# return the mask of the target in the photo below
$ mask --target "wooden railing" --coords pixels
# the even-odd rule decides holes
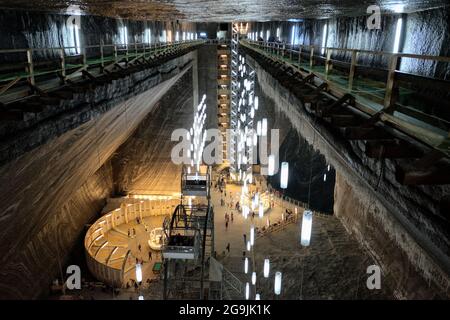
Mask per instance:
[[[12,88],[24,80],[31,85],[35,86],[41,78],[46,81],[47,86],[50,80],[56,80],[53,86],[58,86],[60,81],[64,82],[80,75],[81,71],[93,68],[98,68],[101,70],[109,65],[122,62],[129,63],[141,58],[151,58],[159,54],[170,51],[193,46],[204,43],[204,40],[192,40],[188,41],[181,41],[162,43],[103,44],[74,47],[37,48],[15,49],[0,50],[0,61],[10,61],[0,66],[0,87],[0,95],[3,95]]]
[[[413,74],[402,72],[399,67],[402,59],[424,60],[444,64],[450,63],[450,57],[372,51],[366,50],[288,44],[284,43],[247,40],[240,41],[242,45],[286,64],[306,74],[311,72],[321,81],[327,83],[330,92],[339,97],[349,93],[355,97],[356,107],[365,113],[371,115],[379,114],[381,121],[390,123],[396,128],[449,155],[450,120],[448,117],[450,81],[419,74]],[[377,68],[368,63],[361,63],[361,56],[371,56],[376,57],[380,63]],[[423,92],[417,93],[414,89],[414,85],[424,87]],[[401,100],[398,92],[403,92],[406,99]],[[344,59],[332,56],[342,54]],[[437,96],[436,92],[442,96]]]

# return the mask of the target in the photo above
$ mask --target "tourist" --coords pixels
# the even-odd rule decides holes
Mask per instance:
[[[141,244],[138,244],[138,249],[141,253]]]
[[[247,241],[246,234],[243,234],[244,242],[244,246],[248,245],[247,244]]]
[[[231,213],[231,221],[232,223],[234,219],[234,215],[232,211]]]
[[[228,219],[227,221],[226,219],[225,224],[226,230],[228,227]]]
[[[230,253],[230,243],[228,243],[226,247],[227,252]]]
[[[152,253],[153,252],[149,251],[149,260],[152,260]]]

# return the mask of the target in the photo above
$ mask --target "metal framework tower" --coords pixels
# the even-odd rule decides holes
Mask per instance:
[[[164,222],[163,227],[167,242],[162,251],[164,267],[164,286],[163,299],[204,299],[208,276],[209,258],[214,253],[214,215],[213,208],[210,203],[210,187],[211,176],[210,167],[202,166],[199,171],[191,174],[183,168],[181,183],[182,194],[180,203],[176,208],[171,218],[166,218]],[[195,204],[192,198],[195,197]]]

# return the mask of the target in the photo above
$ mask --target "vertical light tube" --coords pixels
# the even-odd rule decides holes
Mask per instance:
[[[270,263],[269,259],[265,259],[264,262],[264,278],[268,278],[269,277],[270,267]]]
[[[250,231],[250,243],[252,247],[254,244],[255,237],[254,226],[251,226]]]
[[[255,285],[256,283],[256,272],[252,272],[252,278],[251,276],[252,285]]]
[[[257,124],[257,135],[260,136],[261,136],[262,132],[262,125],[261,121],[258,121]]]
[[[250,251],[251,249],[251,245],[250,241],[247,241],[247,251]]]
[[[248,259],[246,256],[244,263],[244,271],[246,275],[248,273],[248,269],[249,263]]]
[[[287,162],[282,162],[281,167],[280,184],[280,188],[285,189],[287,188],[288,184],[288,176],[289,166]]]
[[[136,282],[142,282],[142,271],[141,264],[136,264]]]
[[[268,127],[267,122],[267,118],[263,118],[262,121],[261,132],[262,136],[267,136]]]
[[[327,23],[326,21],[323,27],[322,44],[321,53],[322,55],[326,52],[325,51],[327,36]]]
[[[295,38],[296,26],[294,25],[292,26],[291,41],[291,45],[294,45],[295,43]]]
[[[263,218],[264,214],[264,208],[262,203],[260,203],[259,206],[259,217],[262,218]]]
[[[395,36],[394,42],[393,53],[398,53],[399,49],[401,35],[402,27],[402,19],[400,16],[397,21]]]
[[[327,176],[325,172],[323,179],[324,182],[326,182]]]
[[[280,295],[281,291],[282,277],[282,273],[280,272],[276,272],[275,275],[274,289],[274,293],[277,295]]]
[[[246,300],[249,300],[249,296],[250,292],[249,284],[247,281],[245,289],[245,296]]]
[[[301,233],[301,245],[304,246],[309,246],[310,244],[311,233],[312,227],[312,211],[308,210],[305,210],[303,214],[302,224]]]
[[[268,161],[268,175],[270,176],[274,175],[275,165],[275,156],[271,154],[270,156],[269,154]]]

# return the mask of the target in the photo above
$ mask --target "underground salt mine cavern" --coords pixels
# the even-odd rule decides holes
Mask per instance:
[[[63,1],[0,0],[0,300],[450,300],[450,3],[443,0],[385,0],[381,1],[317,0],[250,1],[246,0],[101,1],[97,0]]]

